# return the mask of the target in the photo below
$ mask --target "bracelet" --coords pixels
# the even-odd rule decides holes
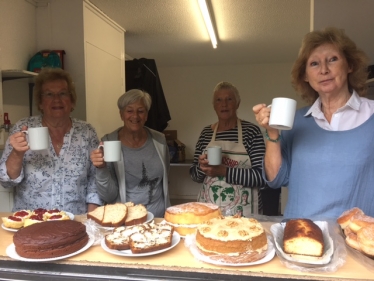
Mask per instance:
[[[279,133],[279,135],[277,139],[271,139],[268,134],[267,129],[265,132],[265,138],[270,141],[276,143],[280,140],[281,137]]]

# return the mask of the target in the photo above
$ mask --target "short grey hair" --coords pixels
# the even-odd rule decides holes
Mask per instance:
[[[234,94],[237,106],[238,105],[239,105],[241,100],[238,89],[231,83],[229,82],[221,81],[223,82],[219,82],[215,87],[213,91],[213,104],[214,102],[214,96],[216,92],[221,90],[226,89],[231,90]]]
[[[117,105],[120,111],[122,112],[126,107],[127,106],[135,102],[142,100],[146,108],[146,109],[148,113],[152,103],[152,100],[150,96],[147,92],[137,89],[132,89],[128,91],[121,95],[117,102]]]

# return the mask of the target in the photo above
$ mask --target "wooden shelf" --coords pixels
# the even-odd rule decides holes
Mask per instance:
[[[32,78],[38,75],[38,73],[28,71],[24,70],[10,69],[12,70],[3,70],[1,71],[2,77],[2,81],[12,80],[17,79]]]
[[[189,166],[187,167],[191,166],[191,165],[193,161],[193,159],[186,159],[186,160],[182,162],[174,163],[172,163],[171,161],[170,166],[178,166],[180,167],[185,166]]]

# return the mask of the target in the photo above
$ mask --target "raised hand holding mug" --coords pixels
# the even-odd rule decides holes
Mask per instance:
[[[48,127],[37,127],[33,128],[28,128],[28,130],[23,130],[22,132],[26,134],[28,136],[27,138],[28,144],[31,150],[37,151],[38,150],[45,150],[49,148],[49,136]]]
[[[267,106],[272,108],[271,109],[269,122],[269,126],[276,129],[283,130],[291,130],[293,126],[296,109],[297,102],[295,100],[288,98],[278,97],[280,98],[274,98],[271,105]]]
[[[204,150],[204,154],[207,154],[207,158],[209,162],[209,165],[220,165],[222,160],[222,148],[219,146],[213,146],[209,147]]]
[[[104,141],[104,145],[99,145],[98,149],[102,147],[104,151],[104,161],[107,162],[117,162],[120,160],[121,148],[121,141]]]

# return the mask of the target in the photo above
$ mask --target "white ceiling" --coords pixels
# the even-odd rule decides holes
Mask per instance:
[[[296,57],[303,37],[310,29],[311,23],[317,29],[327,26],[332,25],[345,29],[350,37],[374,59],[374,39],[372,27],[374,27],[374,0],[207,0],[215,20],[215,25],[218,35],[218,49],[213,49],[198,6],[197,0],[89,0],[97,7],[126,30],[125,39],[125,46],[126,54],[133,58],[143,58],[155,59],[158,66],[200,66],[234,64],[280,63],[292,63]]]
[[[155,59],[158,66],[185,66],[264,63],[273,63],[292,62],[296,57],[302,37],[309,31],[310,5],[310,0],[211,0],[211,7],[214,15],[218,37],[218,49],[213,49],[199,9],[197,0],[89,0],[97,7],[126,30],[125,39],[126,54],[134,58],[146,58]]]

